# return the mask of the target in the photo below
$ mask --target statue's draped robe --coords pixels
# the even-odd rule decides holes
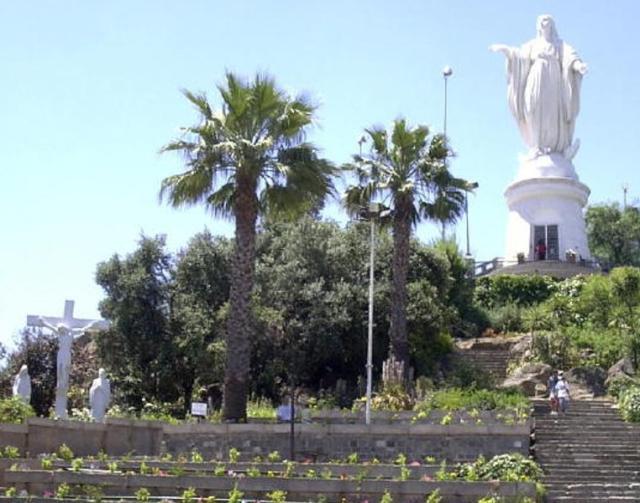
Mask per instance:
[[[93,382],[90,391],[90,396],[91,416],[97,421],[102,421],[105,416],[111,397],[110,381],[106,378],[96,378]]]
[[[541,39],[535,39],[514,50],[507,55],[508,95],[509,106],[518,124],[522,137],[529,148],[544,153],[558,152],[564,154],[572,144],[575,121],[579,111],[579,92],[582,75],[573,69],[573,65],[579,58],[574,49],[561,41],[551,44]]]
[[[12,388],[12,393],[14,397],[19,397],[26,402],[29,403],[31,395],[31,380],[29,375],[25,372],[20,371],[16,376]]]
[[[69,376],[71,368],[71,348],[73,341],[73,334],[68,331],[67,332],[58,334],[58,344],[59,346],[57,354],[57,389],[62,390],[68,390],[69,384]]]

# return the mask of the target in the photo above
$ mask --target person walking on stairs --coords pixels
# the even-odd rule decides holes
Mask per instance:
[[[567,411],[568,405],[570,398],[570,392],[569,387],[564,376],[563,371],[558,371],[558,380],[555,386],[556,397],[558,401],[559,411],[561,414],[565,414]]]
[[[558,411],[558,400],[556,391],[555,387],[558,381],[558,375],[557,370],[554,370],[552,374],[549,377],[547,385],[547,389],[549,396],[549,402],[551,411],[551,415],[557,415]]]

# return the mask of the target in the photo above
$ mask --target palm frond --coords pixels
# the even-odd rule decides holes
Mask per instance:
[[[159,196],[161,201],[165,199],[174,207],[197,204],[205,201],[207,193],[211,188],[213,180],[213,169],[198,167],[183,173],[167,177],[162,181]]]
[[[207,204],[215,216],[218,216],[228,218],[233,214],[233,209],[236,193],[236,186],[234,178],[230,178],[228,182],[222,185],[207,197]]]
[[[209,104],[205,93],[195,93],[186,89],[182,89],[181,91],[184,96],[193,104],[200,113],[205,120],[212,120],[213,114]]]

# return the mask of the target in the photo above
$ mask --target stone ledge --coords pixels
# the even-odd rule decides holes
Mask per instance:
[[[445,501],[474,502],[490,493],[508,499],[525,496],[535,497],[535,485],[531,483],[490,481],[486,482],[440,481],[353,480],[293,478],[289,479],[262,477],[249,478],[186,476],[124,475],[105,474],[95,475],[79,472],[12,471],[6,473],[5,483],[21,487],[47,487],[52,490],[62,483],[88,485],[98,485],[130,492],[142,487],[153,490],[160,489],[166,494],[177,494],[181,489],[192,488],[209,493],[226,493],[236,487],[248,497],[258,497],[272,490],[283,490],[288,493],[288,497],[294,500],[318,494],[342,496],[349,495],[373,497],[377,500],[386,490],[391,493],[396,502],[423,500],[425,495],[438,489]]]

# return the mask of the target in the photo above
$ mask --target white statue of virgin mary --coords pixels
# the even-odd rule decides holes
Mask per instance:
[[[519,47],[511,47],[501,44],[490,45],[490,51],[503,53],[507,57],[508,99],[509,106],[518,124],[522,136],[530,151],[531,157],[554,153],[561,153],[567,160],[571,160],[577,151],[580,142],[572,142],[576,118],[579,111],[581,77],[587,72],[587,66],[579,57],[573,48],[559,39],[552,16],[542,15],[537,18],[537,37]]]

